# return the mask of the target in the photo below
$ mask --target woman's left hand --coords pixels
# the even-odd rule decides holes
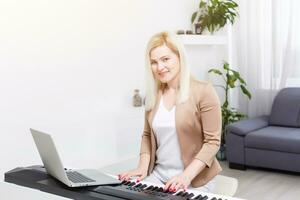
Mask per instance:
[[[179,190],[180,189],[187,190],[188,186],[192,183],[191,182],[187,176],[183,173],[182,173],[178,175],[177,175],[172,178],[165,184],[164,191],[168,191],[175,192]]]

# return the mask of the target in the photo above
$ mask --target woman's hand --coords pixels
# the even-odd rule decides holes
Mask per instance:
[[[176,176],[175,176],[167,182],[164,188],[164,190],[168,190],[174,192],[175,192],[179,189],[187,190],[188,186],[190,185],[192,180],[206,167],[205,163],[197,159],[194,159],[186,168],[182,173]]]
[[[145,153],[140,155],[140,159],[139,163],[138,168],[127,172],[122,173],[118,175],[119,179],[119,180],[124,181],[124,180],[128,181],[129,180],[133,177],[137,177],[137,180],[138,182],[145,178],[147,176],[148,168],[150,160],[150,154],[145,154]]]
[[[180,189],[187,190],[188,186],[191,184],[191,180],[183,173],[180,174],[172,178],[165,184],[164,191],[168,191],[175,192],[179,190]]]
[[[139,168],[126,172],[122,173],[118,175],[119,179],[119,180],[123,181],[127,181],[131,179],[133,177],[137,177],[137,182],[138,182],[144,179],[147,175],[147,169],[145,169],[138,167]]]

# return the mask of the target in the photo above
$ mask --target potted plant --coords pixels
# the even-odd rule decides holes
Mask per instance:
[[[218,152],[217,157],[220,160],[224,160],[226,159],[225,154],[225,144],[226,130],[226,126],[231,123],[238,121],[246,117],[246,115],[242,113],[241,113],[234,108],[229,105],[229,98],[228,100],[230,90],[236,88],[240,88],[241,92],[250,100],[251,98],[251,94],[247,88],[246,87],[246,83],[244,79],[240,76],[240,73],[230,68],[229,64],[226,62],[224,62],[223,67],[223,72],[217,69],[211,69],[207,72],[209,73],[213,73],[219,76],[223,79],[224,83],[224,85],[215,85],[224,89],[225,96],[225,98],[224,102],[221,107],[222,115],[222,123],[221,144],[220,151]]]
[[[212,34],[226,25],[229,20],[233,25],[235,19],[238,15],[238,11],[237,10],[238,4],[232,0],[206,0],[208,1],[201,0],[199,4],[199,9],[195,12],[192,14],[191,21],[194,26],[195,32],[195,33],[200,34],[206,29]]]

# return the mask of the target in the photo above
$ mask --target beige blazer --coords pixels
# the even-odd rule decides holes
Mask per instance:
[[[187,101],[176,106],[175,117],[176,129],[178,136],[182,160],[185,168],[195,159],[199,159],[206,164],[205,169],[200,172],[192,181],[191,185],[194,187],[199,187],[204,185],[214,177],[222,170],[215,156],[219,149],[220,145],[221,121],[221,115],[220,102],[214,88],[210,83],[203,81],[199,81],[191,78],[190,85],[190,95]],[[147,153],[145,154],[150,154],[150,162],[148,170],[148,175],[152,172],[155,164],[156,156],[155,158],[157,146],[156,139],[152,127],[152,122],[160,101],[163,92],[160,89],[155,106],[152,110],[145,112],[145,120],[144,129],[142,137],[140,154]],[[170,151],[170,156],[173,154]]]

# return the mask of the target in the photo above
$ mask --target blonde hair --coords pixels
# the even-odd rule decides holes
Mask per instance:
[[[179,89],[177,95],[176,104],[185,102],[189,97],[190,73],[186,58],[186,53],[182,43],[179,40],[176,34],[169,32],[161,32],[152,36],[148,43],[146,50],[146,64],[145,62],[146,68],[146,97],[145,106],[146,112],[154,108],[156,102],[157,96],[159,89],[164,89],[166,85],[155,78],[151,68],[150,55],[151,51],[155,48],[160,46],[165,45],[173,51],[179,57],[180,63],[180,72]]]

